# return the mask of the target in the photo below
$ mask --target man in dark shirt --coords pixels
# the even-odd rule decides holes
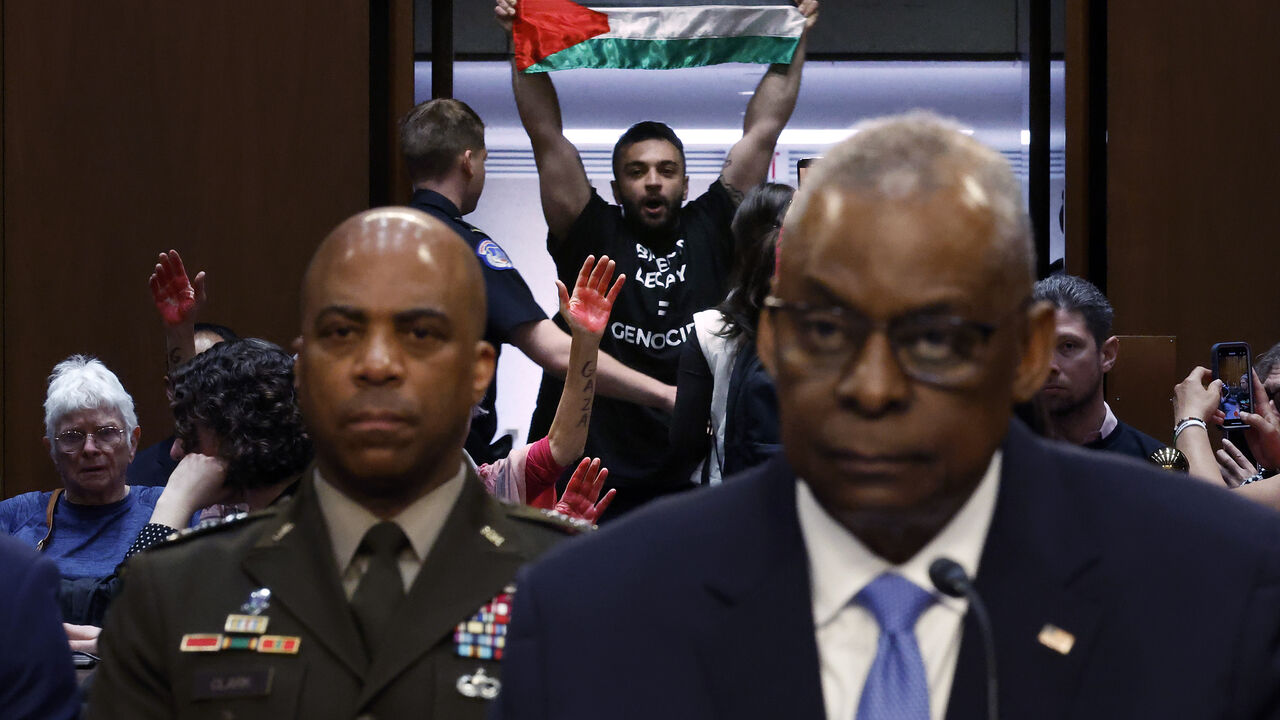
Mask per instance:
[[[503,344],[513,344],[550,374],[563,378],[568,362],[571,337],[549,320],[505,251],[485,233],[462,219],[474,210],[484,189],[486,152],[483,121],[467,104],[454,99],[436,99],[416,105],[401,122],[401,145],[415,189],[410,205],[441,221],[466,241],[481,261],[488,312],[483,338],[499,352]],[[674,401],[674,388],[632,370],[602,353],[599,362],[599,393],[669,411]],[[491,462],[507,455],[509,443],[491,444],[497,428],[495,405],[496,380],[490,386],[480,406],[484,412],[474,417],[465,448],[477,463]],[[567,285],[572,288],[577,270]]]
[[[547,243],[562,282],[571,283],[587,254],[608,254],[630,279],[617,300],[601,347],[629,366],[670,384],[675,381],[681,345],[693,334],[692,314],[722,301],[733,247],[729,225],[745,191],[765,180],[779,135],[795,107],[804,61],[807,34],[818,16],[817,0],[797,0],[798,10],[809,19],[790,65],[772,65],[757,87],[745,111],[743,136],[729,151],[720,176],[705,193],[686,205],[688,182],[683,145],[671,128],[659,122],[639,122],[621,137],[613,150],[613,206],[592,189],[576,147],[564,135],[558,96],[547,73],[525,74],[513,67],[513,89],[521,120],[530,138],[539,173],[541,201],[549,232]],[[658,495],[687,486],[687,474],[676,471],[668,446],[668,413],[601,398],[594,409],[586,453],[601,457],[610,470],[609,482],[619,489],[607,515],[615,516]],[[530,436],[540,436],[549,426],[560,392],[560,382],[544,375]],[[516,0],[496,0],[495,15],[509,33],[515,16]]]
[[[1056,308],[1056,344],[1049,377],[1036,397],[1048,413],[1048,428],[1052,436],[1085,447],[1118,452],[1145,459],[1165,444],[1118,420],[1104,399],[1103,376],[1112,369],[1117,357],[1119,341],[1112,333],[1113,309],[1106,297],[1097,287],[1082,278],[1059,274],[1040,281],[1034,287],[1034,299],[1050,301]]]

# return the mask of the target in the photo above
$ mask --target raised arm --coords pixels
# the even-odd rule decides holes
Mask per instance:
[[[565,138],[558,96],[550,77],[545,73],[525,74],[516,69],[514,57],[512,63],[512,85],[519,116],[530,139],[538,172],[542,209],[551,235],[557,240],[563,239],[590,199],[592,190],[577,148]],[[516,15],[516,0],[496,0],[495,16],[510,36]]]
[[[739,203],[747,190],[765,181],[778,139],[794,110],[800,87],[808,35],[818,16],[818,0],[796,0],[798,10],[808,19],[790,64],[770,66],[758,85],[748,104],[744,118],[743,137],[730,149],[721,174],[721,181]]]
[[[195,355],[194,328],[198,312],[206,300],[205,272],[198,273],[193,280],[189,279],[180,255],[176,250],[160,253],[153,273],[148,280],[154,304],[160,314],[164,328],[166,351],[166,371],[171,375],[178,366]]]
[[[613,304],[625,279],[623,274],[610,286],[616,263],[603,256],[598,264],[593,256],[588,256],[581,268],[571,297],[563,283],[557,280],[561,312],[572,331],[568,370],[559,404],[548,433],[551,454],[556,463],[563,466],[577,460],[584,450],[596,385],[596,358],[600,342]]]
[[[1213,380],[1210,370],[1196,366],[1182,382],[1175,386],[1174,423],[1190,418],[1202,420],[1204,426],[1196,424],[1188,425],[1175,437],[1175,446],[1188,460],[1190,476],[1218,485],[1226,482],[1220,472],[1209,438],[1207,425],[1222,423],[1223,417],[1218,407],[1222,384],[1220,380]]]

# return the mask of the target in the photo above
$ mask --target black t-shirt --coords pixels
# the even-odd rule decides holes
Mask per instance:
[[[546,319],[546,314],[536,302],[526,283],[502,248],[482,231],[464,221],[458,209],[449,199],[431,190],[419,189],[413,195],[410,206],[438,219],[450,227],[472,247],[480,261],[485,283],[487,314],[484,338],[500,353],[502,344],[509,343],[514,330],[522,325]],[[488,413],[473,419],[465,447],[478,464],[498,459],[489,448],[497,428],[497,419],[495,410],[496,376],[480,405]]]
[[[1148,461],[1150,454],[1167,445],[1122,422],[1118,422],[1117,426],[1108,436],[1085,444],[1085,447],[1121,453]]]
[[[694,338],[692,315],[723,300],[733,247],[730,224],[737,205],[718,179],[706,192],[680,209],[675,239],[665,247],[646,246],[645,239],[615,205],[608,204],[595,192],[564,239],[548,237],[548,247],[562,282],[572,288],[586,255],[608,255],[628,278],[614,306],[600,348],[631,368],[670,384],[675,384],[679,357],[684,343]],[[596,396],[585,453],[602,458],[602,464],[610,470],[609,484],[616,487],[665,486],[687,481],[668,462],[668,428],[670,416],[658,410]],[[545,373],[530,431],[530,438],[542,437],[550,426],[563,384],[558,379]]]

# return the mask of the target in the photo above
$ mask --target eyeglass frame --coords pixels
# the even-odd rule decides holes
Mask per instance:
[[[816,311],[829,313],[844,321],[838,324],[849,348],[848,353],[840,353],[839,361],[831,366],[845,368],[849,362],[860,355],[871,335],[876,332],[882,332],[888,341],[895,360],[901,372],[908,377],[919,382],[945,388],[964,388],[982,368],[982,363],[973,363],[971,374],[959,379],[952,380],[925,373],[903,362],[902,356],[905,352],[895,341],[892,332],[894,324],[923,313],[908,313],[887,319],[871,319],[854,310],[838,305],[820,305],[809,303],[788,301],[769,294],[762,301],[762,307],[773,315],[780,311],[791,314],[793,324],[796,314]],[[1013,317],[1027,309],[1034,301],[1033,296],[1027,296],[996,322],[984,322],[953,315],[938,315],[930,317],[956,327],[972,329],[979,334],[978,342],[982,345],[980,353],[986,350],[992,336]],[[854,342],[850,318],[857,316],[868,325],[859,342]],[[822,353],[815,353],[805,348],[801,339],[801,350],[810,357],[820,357]]]
[[[99,427],[89,434],[75,427],[58,434],[53,437],[53,442],[56,449],[63,454],[74,455],[82,450],[89,436],[93,437],[97,447],[114,448],[119,446],[128,433],[123,428],[113,425],[104,425]],[[74,449],[65,449],[64,444],[68,441],[67,436],[77,434],[81,436]],[[108,429],[115,431],[115,439],[106,441],[99,437],[99,434]]]

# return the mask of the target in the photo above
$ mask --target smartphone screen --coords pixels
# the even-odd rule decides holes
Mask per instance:
[[[1223,385],[1220,407],[1226,418],[1224,428],[1238,428],[1248,426],[1240,419],[1240,412],[1252,412],[1252,397],[1251,364],[1249,346],[1244,342],[1217,343],[1213,348],[1214,377],[1222,381]]]

